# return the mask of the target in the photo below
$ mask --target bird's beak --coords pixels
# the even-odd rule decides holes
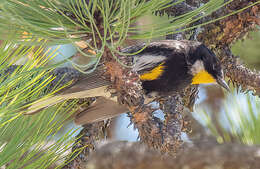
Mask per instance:
[[[230,92],[230,89],[228,85],[223,78],[219,78],[218,77],[217,82],[220,86],[224,88],[228,91]]]

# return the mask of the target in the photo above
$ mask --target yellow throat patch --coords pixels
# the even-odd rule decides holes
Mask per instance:
[[[192,84],[199,84],[212,83],[216,82],[216,81],[213,76],[208,73],[208,72],[204,70],[202,71],[201,71],[196,74],[195,75],[192,79]]]
[[[162,62],[161,64],[156,67],[147,73],[145,73],[141,75],[140,74],[140,79],[143,80],[154,80],[156,79],[163,73],[165,65],[164,67]]]

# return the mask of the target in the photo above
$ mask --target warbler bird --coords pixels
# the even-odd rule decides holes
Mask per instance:
[[[230,89],[224,80],[223,73],[220,62],[214,53],[203,44],[196,41],[180,40],[182,41],[172,40],[162,40],[164,41],[153,42],[147,45],[143,44],[133,46],[123,49],[122,52],[131,53],[139,53],[133,56],[132,55],[134,65],[132,70],[139,74],[143,89],[146,96],[165,96],[170,95],[183,89],[192,84],[196,85],[199,84],[216,83],[228,90]],[[111,98],[110,94],[105,88],[111,83],[100,76],[102,76],[98,70],[97,70],[69,88],[55,96],[42,100],[36,102],[28,109],[27,114],[31,114],[41,109],[55,104],[65,100],[74,98],[97,97],[96,102],[83,112],[76,116],[76,124],[83,124],[93,122],[114,116],[127,111],[126,106],[117,104],[115,98]]]

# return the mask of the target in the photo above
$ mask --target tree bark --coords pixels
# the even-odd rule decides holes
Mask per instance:
[[[246,169],[253,169],[260,168],[260,146],[248,146],[236,144],[228,144],[218,145],[214,143],[208,142],[196,142],[192,145],[185,145],[186,149],[180,151],[176,158],[169,156],[165,155],[163,156],[157,151],[149,149],[148,147],[139,143],[120,142],[116,141],[117,142],[109,142],[104,144],[93,153],[90,157],[90,161],[87,166],[87,168],[104,169],[119,169],[126,168],[137,169],[179,169],[183,168],[194,169],[201,169],[205,168],[210,169]]]

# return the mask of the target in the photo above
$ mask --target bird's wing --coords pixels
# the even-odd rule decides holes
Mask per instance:
[[[166,48],[165,47],[159,43],[153,42],[146,46],[146,44],[144,43],[139,44],[125,48],[122,51],[122,53],[133,54],[138,53],[135,55],[130,56],[133,58],[134,65],[133,70],[137,72],[138,72],[139,75],[141,75],[150,71],[154,68],[161,64],[166,58],[165,54],[165,50],[160,50],[162,49]]]
[[[111,83],[109,80],[105,79],[103,75],[104,75],[104,69],[103,65],[101,65],[95,69],[95,71],[89,74],[87,74],[82,78],[79,80],[74,84],[73,85],[66,88],[57,94],[63,95],[68,94],[69,94],[82,91],[93,90],[93,89],[102,87],[110,85]],[[88,97],[92,97],[94,96],[90,96]]]
[[[183,41],[171,40],[164,40],[157,42],[153,42],[148,45],[147,45],[145,49],[144,50],[145,44],[141,44],[134,47],[130,47],[123,50],[130,52],[128,53],[133,53],[141,50],[142,51],[135,56],[134,55],[135,63],[136,63],[133,69],[141,75],[148,73],[153,69],[158,67],[158,66],[163,64],[165,61],[171,57],[175,57],[178,53],[182,53],[184,57],[185,56],[188,55],[190,48],[195,47],[202,43],[199,43],[201,42],[182,40]]]
[[[108,85],[110,85],[110,82],[102,77],[102,71],[97,70],[90,74],[85,77],[72,86],[68,88],[61,92],[57,95],[45,98],[38,100],[31,105],[24,114],[30,115],[36,113],[45,108],[49,107],[66,100],[70,99],[92,97],[96,97],[96,100],[90,105],[86,108],[79,108],[74,115],[74,120],[76,124],[81,125],[95,122],[103,120],[114,117],[118,115],[127,111],[127,107],[123,105],[119,105],[117,102],[117,97],[111,97],[111,94],[107,90]]]
[[[103,71],[100,70],[102,69],[97,69],[92,73],[87,75],[83,78],[71,86],[60,92],[56,95],[55,96],[45,97],[34,102],[31,105],[25,112],[24,114],[33,114],[47,107],[49,107],[69,99],[82,98],[92,97],[101,96],[109,98],[111,93],[107,92],[107,88],[110,83],[108,80],[104,79],[102,75]]]
[[[77,125],[84,125],[84,124],[96,122],[114,117],[120,114],[124,113],[128,111],[127,107],[123,105],[119,105],[116,101],[109,99],[105,97],[97,97],[94,103],[93,103],[86,109],[82,111],[81,111],[75,115],[74,120]]]

